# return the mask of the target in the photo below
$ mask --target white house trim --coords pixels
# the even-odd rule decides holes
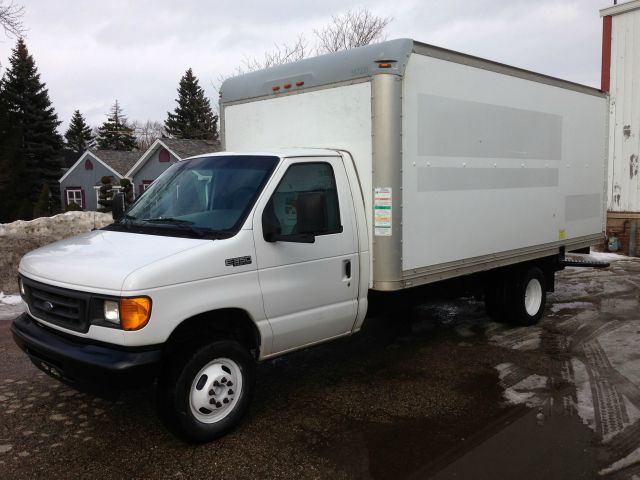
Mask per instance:
[[[624,3],[606,8],[600,10],[601,17],[608,16],[612,16],[628,12],[629,11],[635,10],[640,8],[640,0],[635,0]]]
[[[109,170],[115,174],[118,178],[122,179],[124,177],[117,172],[111,167],[104,162],[98,157],[90,151],[88,149],[77,161],[73,166],[68,169],[63,176],[59,179],[59,183],[62,183],[67,176],[84,160],[87,155],[89,155]]]
[[[179,160],[182,158],[169,148],[161,139],[157,139],[147,150],[131,168],[124,176],[128,178],[133,178],[137,170],[143,165],[144,165],[151,155],[154,153],[158,146],[158,144],[165,148],[172,155]]]

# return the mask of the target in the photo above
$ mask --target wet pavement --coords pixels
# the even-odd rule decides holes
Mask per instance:
[[[550,294],[546,315],[537,327],[516,328],[488,321],[481,303],[468,299],[427,303],[415,311],[413,322],[391,315],[368,320],[366,329],[359,335],[260,364],[254,401],[247,418],[237,431],[215,442],[198,446],[188,445],[169,434],[156,418],[152,389],[128,392],[113,402],[77,392],[40,373],[14,345],[9,332],[9,320],[19,307],[0,306],[0,478],[278,478],[307,478],[568,479],[591,478],[640,480],[640,260],[621,258],[607,270],[568,269],[559,274],[557,293]]]

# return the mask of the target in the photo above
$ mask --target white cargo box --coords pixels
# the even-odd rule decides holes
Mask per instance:
[[[373,275],[370,287],[379,290],[393,290],[556,254],[562,246],[569,250],[587,247],[604,236],[607,96],[596,89],[408,40],[400,39],[276,67],[227,80],[222,86],[221,113],[224,148],[229,151],[251,151],[299,147],[325,148],[348,151],[356,165],[366,207]]]

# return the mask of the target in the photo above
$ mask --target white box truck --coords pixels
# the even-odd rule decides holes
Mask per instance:
[[[222,135],[227,152],[196,157],[174,164],[124,213],[116,207],[113,225],[27,253],[19,265],[20,289],[28,310],[11,325],[16,342],[40,368],[63,381],[82,388],[95,383],[125,385],[156,379],[160,411],[171,428],[192,441],[208,441],[234,428],[247,409],[252,391],[255,362],[359,331],[374,299],[390,302],[406,291],[417,297],[430,285],[460,286],[484,296],[491,317],[524,325],[536,323],[544,311],[546,293],[554,287],[554,274],[566,264],[565,252],[582,250],[603,237],[606,142],[607,96],[595,89],[405,39],[400,39],[280,66],[226,80],[221,93]]]

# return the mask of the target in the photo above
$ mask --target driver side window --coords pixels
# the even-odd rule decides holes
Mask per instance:
[[[304,163],[291,165],[286,172],[272,196],[265,210],[265,215],[270,217],[270,221],[278,225],[282,236],[303,234],[322,235],[342,232],[337,191],[334,173],[330,164],[322,162],[317,163]],[[303,205],[308,205],[312,202],[317,202],[317,208],[313,208],[313,215],[320,218],[309,218],[307,214],[301,211]]]

